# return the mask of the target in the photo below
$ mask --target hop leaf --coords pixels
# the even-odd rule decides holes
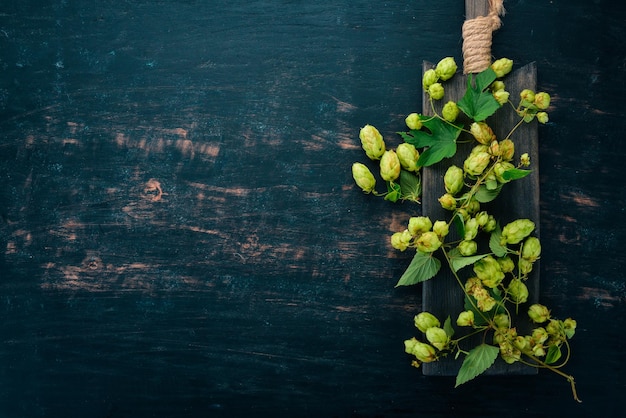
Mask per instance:
[[[463,98],[457,103],[459,108],[469,117],[475,121],[483,121],[501,107],[501,104],[495,99],[490,91],[485,91],[496,78],[496,73],[490,68],[489,68],[475,76],[475,87],[473,84],[473,79],[472,75],[468,75],[468,84],[466,92]]]
[[[484,372],[493,365],[500,351],[497,347],[485,344],[481,344],[471,350],[465,358],[457,376],[455,387],[457,387],[473,379]]]
[[[396,285],[396,287],[401,286],[406,286],[416,284],[427,280],[435,276],[441,267],[441,262],[436,258],[431,256],[431,254],[425,254],[420,252],[416,252],[415,256],[406,270]]]
[[[430,132],[422,130],[412,130],[408,133],[400,133],[404,140],[418,148],[429,147],[419,156],[418,163],[419,166],[430,166],[444,159],[453,156],[457,151],[456,141],[461,132],[461,126],[445,122],[438,118],[427,117],[423,117],[422,123]]]

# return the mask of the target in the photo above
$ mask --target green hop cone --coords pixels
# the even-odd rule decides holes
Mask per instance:
[[[513,141],[509,139],[506,139],[499,142],[500,154],[503,160],[507,161],[511,161],[513,159],[515,146]]]
[[[380,174],[382,178],[386,181],[394,181],[399,177],[401,168],[400,162],[398,157],[395,151],[391,150],[386,150],[383,154],[381,158],[380,165]]]
[[[442,243],[441,241],[435,232],[430,231],[426,232],[419,236],[415,242],[417,250],[423,253],[431,253],[435,251],[440,247]]]
[[[520,92],[520,98],[522,106],[527,107],[534,102],[535,98],[535,92],[529,89],[525,89]]]
[[[469,240],[464,240],[459,243],[458,247],[459,253],[463,256],[471,256],[477,253],[478,246],[476,242],[477,241]]]
[[[520,360],[521,356],[520,350],[515,347],[512,342],[508,341],[503,341],[500,345],[500,354],[502,359],[508,364],[512,364]]]
[[[418,113],[411,113],[405,118],[405,122],[408,128],[412,130],[420,130],[422,127],[422,122]]]
[[[419,157],[419,153],[414,145],[407,143],[403,143],[397,146],[396,152],[402,168],[408,171],[415,172],[419,170],[420,168],[417,163]]]
[[[535,227],[535,223],[528,219],[518,219],[504,226],[502,230],[501,243],[502,245],[511,244],[517,244],[527,237],[533,231]]]
[[[496,101],[501,105],[503,105],[507,103],[509,99],[510,93],[504,90],[499,90],[497,91],[492,93]]]
[[[505,84],[504,82],[500,80],[495,80],[490,86],[490,90],[494,93],[498,91],[506,90],[505,89]]]
[[[507,58],[501,58],[492,63],[491,67],[496,74],[496,78],[501,78],[511,72],[513,65],[513,61]]]
[[[563,326],[564,332],[567,338],[570,339],[574,336],[577,324],[576,320],[575,320],[571,318],[566,318],[568,319],[563,320]]]
[[[474,312],[470,310],[466,311],[464,311],[460,313],[455,323],[459,326],[473,326],[475,321]]]
[[[542,344],[549,338],[549,334],[547,333],[546,329],[542,327],[539,327],[532,330],[531,338],[535,343],[536,344]]]
[[[520,274],[524,275],[524,276],[529,274],[532,271],[533,267],[533,263],[525,259],[521,258],[518,261],[518,266]]]
[[[439,350],[443,350],[449,342],[449,337],[443,329],[439,327],[432,327],[427,329],[426,334],[427,339],[433,346]]]
[[[565,338],[563,323],[562,321],[555,319],[550,319],[549,323],[545,327],[547,332],[551,338],[552,341],[563,341]]]
[[[433,100],[441,100],[444,96],[445,91],[443,86],[439,83],[434,83],[428,87],[428,93]]]
[[[434,223],[432,228],[433,232],[435,232],[440,239],[442,239],[448,235],[449,231],[449,226],[447,222],[439,220]]]
[[[534,304],[529,307],[528,312],[529,318],[535,323],[540,324],[546,322],[550,317],[550,312],[546,306],[539,304]]]
[[[424,74],[422,80],[422,85],[425,91],[428,91],[429,87],[437,82],[439,78],[437,74],[436,73],[435,69],[428,69]]]
[[[532,354],[536,357],[542,357],[546,355],[545,347],[541,344],[537,344],[532,347]]]
[[[516,279],[511,280],[507,289],[509,295],[512,301],[517,304],[524,303],[528,300],[529,292],[527,287],[521,280],[516,278]]]
[[[511,181],[510,179],[505,179],[503,176],[504,173],[509,170],[515,169],[515,166],[509,162],[505,161],[501,161],[496,163],[493,168],[496,179],[499,183],[503,184],[507,183]]]
[[[450,122],[454,122],[457,118],[459,114],[459,109],[457,105],[454,101],[449,101],[443,106],[442,111],[442,115],[445,120]]]
[[[482,228],[486,225],[489,219],[489,215],[486,211],[482,211],[478,213],[475,215],[479,227]]]
[[[464,162],[463,168],[465,172],[469,175],[474,176],[478,176],[482,174],[489,164],[491,160],[491,155],[487,152],[480,152],[475,154],[470,154]]]
[[[549,119],[549,117],[547,113],[542,111],[537,113],[536,116],[539,123],[544,124],[548,123]]]
[[[392,247],[401,251],[405,251],[408,247],[410,243],[413,238],[408,230],[404,230],[406,231],[393,233],[390,240]]]
[[[442,207],[443,208],[447,210],[452,210],[456,209],[456,199],[451,194],[447,193],[443,195],[438,199],[438,200]]]
[[[501,329],[509,329],[510,325],[510,318],[507,314],[503,313],[494,316],[493,320],[496,327],[496,328]]]
[[[464,174],[462,169],[458,166],[452,165],[447,170],[444,176],[444,183],[446,191],[453,196],[462,190],[464,183]]]
[[[374,189],[376,184],[376,180],[371,172],[368,167],[361,163],[355,162],[352,166],[352,175],[355,182],[365,193],[371,193]]]
[[[439,61],[439,62],[436,66],[435,71],[439,78],[444,81],[448,80],[453,77],[457,70],[457,65],[453,57],[446,57]]]
[[[481,281],[484,286],[491,288],[496,288],[501,283],[505,276],[501,269],[499,263],[491,256],[489,255],[475,262],[473,268],[475,274]]]
[[[494,216],[493,215],[489,215],[487,222],[483,228],[484,231],[489,233],[495,230],[497,225],[497,222]]]
[[[414,324],[421,332],[425,333],[429,328],[434,327],[440,327],[441,323],[434,315],[428,312],[421,312],[414,317]]]
[[[525,167],[528,167],[530,164],[530,157],[528,153],[523,153],[520,157],[520,164]]]
[[[522,258],[532,262],[536,261],[539,257],[541,253],[541,245],[539,239],[535,237],[529,237],[523,242],[522,250],[521,254]]]
[[[504,273],[508,273],[513,272],[515,268],[515,263],[508,255],[503,257],[497,258],[497,260],[500,265],[501,269]]]
[[[424,363],[428,363],[437,360],[436,352],[435,348],[425,343],[421,342],[414,338],[404,341],[405,347],[405,352],[409,354],[414,355],[420,362]]]
[[[373,160],[380,160],[385,151],[385,144],[382,136],[377,129],[373,126],[368,124],[361,128],[359,136],[364,150],[369,158]]]
[[[550,104],[550,99],[551,99],[549,94],[545,92],[538,92],[540,93],[536,93],[533,103],[536,105],[539,110],[547,110]]]
[[[429,217],[421,216],[417,217],[410,217],[408,224],[408,230],[414,237],[418,236],[423,233],[431,230],[433,225]]]
[[[468,241],[473,239],[477,236],[479,227],[477,218],[469,218],[465,223],[465,227],[464,240]]]
[[[470,126],[470,132],[477,141],[481,144],[489,146],[493,141],[497,139],[492,129],[484,122],[473,122]]]

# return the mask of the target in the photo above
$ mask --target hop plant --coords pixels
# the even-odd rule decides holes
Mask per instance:
[[[527,151],[516,157],[516,129],[524,123],[547,123],[550,94],[522,88],[517,107],[512,103],[504,78],[513,69],[513,61],[506,58],[497,59],[484,73],[468,76],[466,93],[458,101],[448,100],[440,104],[433,103],[446,97],[444,83],[455,75],[458,68],[452,57],[445,57],[433,68],[424,72],[421,86],[430,99],[433,116],[410,113],[404,121],[409,131],[399,133],[404,141],[395,150],[388,148],[378,130],[370,125],[363,126],[359,136],[368,158],[379,161],[380,175],[387,183],[387,193],[381,194],[375,190],[376,180],[367,167],[359,163],[353,163],[353,178],[363,191],[394,202],[407,195],[407,190],[419,195],[421,168],[444,162],[459,151],[457,144],[476,140],[470,153],[459,158],[463,163],[461,167],[449,164],[442,178],[446,193],[438,198],[441,207],[449,211],[449,220],[431,221],[427,214],[410,217],[405,229],[391,234],[390,245],[400,251],[414,250],[414,258],[398,282],[398,286],[414,284],[436,277],[442,267],[447,266],[464,293],[462,312],[451,313],[444,322],[426,311],[414,316],[415,325],[424,335],[425,341],[412,338],[405,341],[405,352],[414,357],[413,366],[438,360],[451,354],[465,357],[457,376],[457,385],[467,382],[490,367],[498,356],[507,364],[519,362],[553,371],[570,381],[574,398],[578,401],[573,378],[560,370],[570,358],[569,339],[574,336],[577,324],[573,318],[562,320],[552,317],[549,307],[532,301],[528,281],[541,252],[540,240],[533,235],[535,224],[531,219],[516,219],[502,226],[489,209],[502,190],[530,173],[531,158]],[[512,117],[519,117],[508,132],[501,133],[503,119],[490,118],[502,108],[508,109]],[[528,335],[518,334],[517,316],[525,312],[536,326]],[[482,342],[468,351],[465,347],[469,336],[480,334]],[[493,120],[499,121],[498,138],[489,124]],[[456,337],[453,323],[458,327],[469,328]]]

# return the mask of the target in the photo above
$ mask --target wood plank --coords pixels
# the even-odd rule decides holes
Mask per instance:
[[[482,207],[499,220],[502,225],[519,218],[530,218],[538,225],[535,233],[539,238],[539,164],[537,123],[533,123],[521,125],[511,139],[516,143],[516,158],[526,151],[530,156],[532,173],[524,179],[507,184],[498,198]],[[429,216],[432,220],[449,219],[450,212],[442,209],[437,199],[446,193],[443,181],[443,176],[450,165],[455,164],[462,167],[464,160],[471,149],[476,143],[469,134],[461,134],[459,141],[469,139],[469,143],[459,144],[457,155],[452,158],[434,166],[425,168],[423,172],[423,214]],[[463,309],[463,294],[454,277],[444,266],[436,277],[424,283],[423,292],[423,310],[430,312],[441,318],[450,314],[454,320]],[[530,63],[510,73],[504,80],[512,101],[516,101],[521,91],[526,88],[536,90],[536,63]],[[508,111],[503,108],[487,121],[498,138],[504,138],[519,119],[513,108]],[[424,375],[440,375],[445,376],[456,375],[462,362],[462,357],[456,360],[446,357],[438,362],[423,364]],[[450,100],[458,101],[464,94],[467,83],[467,77],[458,74],[445,84],[446,97],[434,106],[440,112],[443,104]],[[508,365],[499,358],[495,365],[488,370],[486,374],[536,374],[537,370],[518,363]],[[539,289],[539,260],[526,283],[530,293],[529,302],[521,305],[520,312],[524,312],[527,306],[538,301]],[[468,18],[488,14],[488,2],[468,1],[466,3]],[[423,93],[423,114],[433,115],[428,95]],[[531,325],[524,315],[519,316],[519,332],[530,329]],[[433,68],[435,64],[424,62],[423,71]],[[480,339],[473,339],[471,343],[476,343]],[[467,279],[469,273],[462,271]]]

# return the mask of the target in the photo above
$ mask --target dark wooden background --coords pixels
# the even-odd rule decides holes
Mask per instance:
[[[539,129],[542,239],[541,298],[560,317],[573,316],[579,321],[568,371],[576,376],[583,405],[573,402],[567,382],[547,372],[535,376],[483,377],[455,390],[453,378],[423,377],[403,352],[403,340],[416,334],[411,318],[421,309],[421,287],[394,289],[394,285],[411,258],[390,248],[387,238],[422,208],[410,204],[394,205],[364,195],[351,184],[350,164],[364,159],[357,136],[361,125],[375,124],[394,146],[406,114],[421,110],[421,63],[452,55],[460,62],[464,2],[409,1],[165,0],[24,0],[2,2],[0,9],[0,417],[374,417],[619,416],[625,384],[623,360],[626,311],[624,194],[626,65],[624,2],[605,0],[507,0],[503,27],[495,34],[493,55],[515,59],[516,67],[536,60],[539,87],[552,95],[551,122]]]

